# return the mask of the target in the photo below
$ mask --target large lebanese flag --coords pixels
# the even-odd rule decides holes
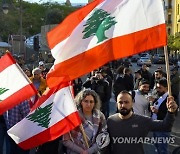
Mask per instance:
[[[50,91],[45,95],[43,95],[33,107],[31,112],[21,121],[7,131],[9,135],[21,148],[26,149],[30,149],[46,142],[49,141],[53,140],[66,133],[78,126],[81,123],[79,115],[75,105],[73,101],[73,98],[70,90],[70,86],[67,85],[69,84],[61,84],[60,86],[50,89]]]
[[[29,98],[37,93],[37,91],[30,80],[28,80],[28,79],[23,72],[23,71],[18,65],[10,53],[6,53],[0,60],[0,82],[1,80],[0,87],[0,114],[20,103],[26,99],[30,99]]]
[[[166,35],[166,30],[162,0],[95,0],[86,6],[71,14],[60,24],[47,34],[48,43],[55,60],[54,66],[51,69],[47,76],[47,83],[50,88],[61,82],[72,80],[93,70],[112,60],[114,60],[132,55],[151,49],[163,46],[167,44]]]

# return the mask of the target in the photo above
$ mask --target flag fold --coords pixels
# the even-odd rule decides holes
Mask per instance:
[[[21,148],[26,149],[30,149],[46,142],[53,140],[66,133],[78,126],[81,122],[80,118],[75,105],[73,101],[73,98],[68,84],[62,84],[57,87],[50,89],[47,94],[42,96],[35,105],[32,109],[31,111],[24,119],[8,130],[8,134]]]
[[[18,65],[10,53],[6,53],[0,60],[0,82],[1,80],[0,87],[0,114],[20,103],[26,99],[30,99],[29,98],[37,93],[37,91],[33,85],[23,73],[23,71]]]
[[[166,30],[162,0],[94,0],[94,1],[68,16],[63,22],[53,29],[47,34],[48,43],[55,61],[53,66],[47,76],[47,83],[49,87],[53,87],[59,84],[59,83],[69,81],[77,78],[95,69],[112,60],[116,60],[122,58],[155,48],[167,45]]]

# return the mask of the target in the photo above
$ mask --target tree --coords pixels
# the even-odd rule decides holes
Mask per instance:
[[[84,33],[85,33],[83,37],[83,39],[90,38],[88,37],[96,35],[98,39],[98,42],[96,43],[99,43],[107,39],[107,37],[105,35],[105,31],[107,30],[117,23],[114,19],[116,17],[109,16],[111,15],[107,12],[101,9],[99,9],[95,11],[92,15],[87,21],[85,25],[82,25],[86,27],[85,28],[83,32]]]
[[[180,50],[180,33],[176,33],[174,37],[174,35],[169,35],[168,38],[168,46],[171,50],[175,51]]]
[[[26,36],[27,37],[40,33],[41,29],[41,26],[44,26],[45,24],[54,23],[58,24],[59,23],[68,15],[72,12],[76,10],[78,8],[63,5],[58,3],[41,3],[43,4],[35,3],[31,3],[24,1],[22,1],[22,28],[22,34]],[[9,4],[9,13],[5,15],[1,10],[0,13],[0,39],[1,37],[3,42],[4,41],[8,42],[8,36],[12,34],[16,34],[14,35],[20,34],[20,30],[19,11],[19,0],[15,0],[6,2]],[[48,14],[50,11],[51,13],[50,18]],[[2,0],[0,0],[0,4],[2,4]],[[53,11],[57,13],[52,13]],[[54,14],[54,16],[51,15]]]
[[[52,103],[48,105],[43,108],[39,107],[35,110],[35,112],[26,117],[27,119],[35,123],[36,122],[38,123],[38,127],[39,126],[47,128],[49,127],[50,119],[51,119],[50,116],[52,109],[52,107],[53,103]]]
[[[62,18],[62,11],[56,8],[55,9],[49,10],[46,15],[45,25],[46,23],[47,25],[50,24],[56,24],[60,23],[63,19]]]

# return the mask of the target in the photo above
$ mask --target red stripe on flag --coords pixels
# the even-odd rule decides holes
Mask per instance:
[[[20,147],[24,149],[30,149],[35,147],[46,142],[53,140],[66,133],[78,126],[81,122],[78,112],[74,112],[57,123],[44,131],[20,143],[19,144]]]
[[[70,36],[70,35],[75,28],[94,8],[104,0],[96,0],[94,1],[72,13],[67,17],[66,17],[64,21],[49,32],[47,33],[48,45],[49,45],[50,49],[54,48],[57,44],[65,39]]]
[[[16,62],[13,57],[12,57],[10,53],[6,53],[5,55],[1,57],[0,62],[0,72],[1,72],[9,66],[16,63]]]
[[[33,84],[29,84],[27,85],[21,89],[17,91],[10,96],[4,100],[0,102],[0,115],[4,112],[11,108],[20,103],[26,99],[31,97],[31,96],[36,94],[37,92],[38,91],[34,88]]]
[[[114,60],[136,54],[151,49],[163,46],[167,44],[166,32],[166,28],[165,24],[162,24],[157,26],[126,35],[114,38],[111,39],[102,44],[91,49],[63,62],[55,65],[53,70],[50,71],[47,75],[47,83],[50,88],[55,86],[62,82],[65,82],[73,80],[95,69],[112,60]]]

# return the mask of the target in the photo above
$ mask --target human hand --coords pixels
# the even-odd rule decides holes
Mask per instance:
[[[155,100],[156,99],[152,96],[148,96],[147,99],[149,102],[154,102]]]
[[[82,150],[80,154],[88,154],[88,151],[87,150],[83,150],[83,152]]]
[[[176,102],[174,101],[174,97],[173,96],[169,96],[167,99],[167,103],[166,103],[168,111],[172,113],[173,113],[177,110],[178,106]]]
[[[158,108],[157,110],[155,106],[150,106],[150,108],[152,112],[157,114],[158,112]]]

